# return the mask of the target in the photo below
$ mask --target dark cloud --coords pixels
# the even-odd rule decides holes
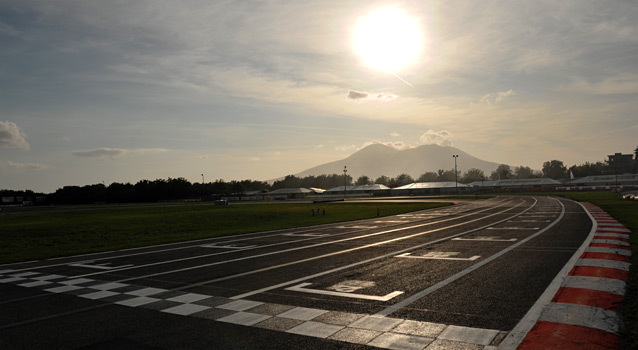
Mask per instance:
[[[355,90],[349,90],[348,94],[348,98],[357,100],[358,99],[363,99],[368,97],[368,94],[363,92],[353,91]]]

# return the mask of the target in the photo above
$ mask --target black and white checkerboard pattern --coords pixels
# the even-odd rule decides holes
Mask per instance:
[[[11,270],[0,270],[0,283],[8,283],[29,288],[37,288],[50,293],[61,293],[102,302],[137,308],[143,308],[176,315],[196,317],[246,326],[251,326],[296,334],[392,349],[441,349],[445,348],[472,349],[496,349],[507,333],[496,330],[473,328],[369,315],[349,313],[260,302],[242,299],[235,300],[221,297],[114,282],[101,281],[85,278],[70,278],[66,276],[53,274],[43,274],[35,271],[23,272]]]

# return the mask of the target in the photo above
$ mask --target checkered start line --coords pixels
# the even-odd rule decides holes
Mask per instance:
[[[221,297],[112,282],[99,281],[86,278],[71,278],[61,275],[48,275],[37,272],[21,272],[10,270],[0,270],[0,283],[9,283],[24,287],[41,289],[47,292],[73,295],[83,298],[130,307],[138,307],[177,315],[195,317],[246,326],[250,326],[296,334],[391,349],[445,349],[449,348],[496,349],[507,333],[496,330],[474,328],[369,315],[358,314],[259,302],[244,299],[236,300]]]
[[[618,307],[624,298],[630,263],[631,250],[629,241],[631,232],[624,226],[598,207],[588,203],[582,204],[596,221],[597,227],[592,240],[561,285],[550,303],[543,311],[540,318],[523,340],[518,349],[530,350],[537,349],[617,349],[620,345]]]

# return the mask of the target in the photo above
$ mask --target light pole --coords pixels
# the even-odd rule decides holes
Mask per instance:
[[[346,199],[347,187],[347,166],[344,166],[344,171],[343,169],[344,177],[344,200]]]
[[[458,155],[453,155],[454,160],[455,164],[455,189],[458,194],[458,180],[457,165],[457,161]]]
[[[203,173],[201,174],[202,178],[202,185],[205,183],[204,178],[204,174]]]

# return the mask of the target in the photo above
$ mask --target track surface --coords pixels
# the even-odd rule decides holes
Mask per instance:
[[[419,347],[454,345],[454,340],[473,342],[479,348],[496,345],[522,318],[585,239],[593,223],[577,203],[564,199],[544,197],[499,197],[455,206],[377,219],[252,234],[34,262],[0,266],[0,349],[81,348],[90,349],[125,348],[150,349],[201,348],[366,348],[365,344],[390,347],[380,339],[413,324],[416,328],[454,326],[431,334],[405,331],[407,335],[421,335],[429,339]],[[490,335],[489,340],[465,340],[461,337],[474,329]],[[407,320],[399,328],[397,321],[387,326],[362,322],[368,320]],[[362,329],[343,328],[357,319]],[[395,338],[416,344],[423,338]],[[259,317],[248,320],[241,317]]]

